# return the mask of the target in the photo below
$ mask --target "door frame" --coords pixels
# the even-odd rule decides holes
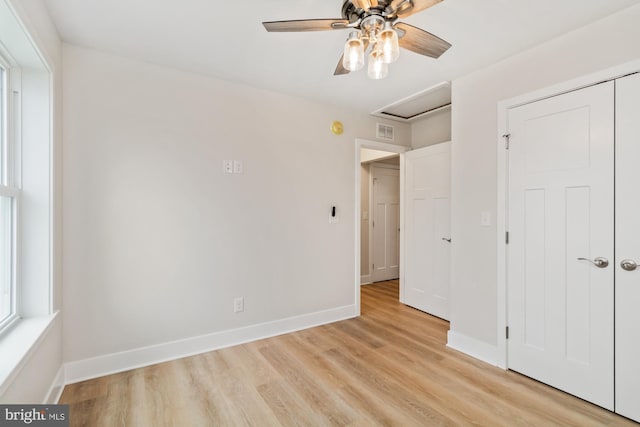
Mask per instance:
[[[374,233],[373,220],[374,194],[374,185],[372,168],[374,167],[383,169],[398,170],[400,179],[400,168],[393,165],[387,165],[374,162],[371,162],[369,171],[369,204],[368,208],[369,214],[369,221],[368,228],[369,235],[368,256],[370,265],[372,264],[374,247],[373,231]],[[369,276],[373,284],[373,276],[374,274],[373,270],[369,269]],[[402,197],[402,192],[399,190],[398,198]],[[400,226],[400,221],[398,225]]]
[[[508,227],[508,153],[505,148],[506,136],[508,129],[508,111],[513,108],[595,85],[620,78],[630,74],[640,72],[640,60],[636,60],[570,80],[551,86],[498,102],[498,121],[496,141],[497,171],[497,203],[496,226],[497,260],[497,341],[496,365],[503,369],[508,369],[508,353],[506,331],[508,325],[507,276],[507,246],[505,238]]]
[[[355,315],[360,317],[361,311],[360,284],[361,274],[361,256],[360,252],[361,232],[360,226],[361,220],[361,178],[360,165],[361,159],[360,152],[361,148],[366,148],[396,153],[400,155],[400,227],[400,261],[399,265],[400,271],[400,283],[403,283],[403,258],[402,247],[404,240],[403,207],[404,181],[404,153],[412,149],[409,147],[359,138],[356,138],[354,146],[355,152],[354,174],[355,176],[355,216],[354,227],[355,231],[354,236],[354,292],[356,311]]]

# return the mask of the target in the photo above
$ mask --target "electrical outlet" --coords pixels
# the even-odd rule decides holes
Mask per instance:
[[[243,312],[244,310],[244,299],[243,297],[239,297],[234,299],[234,304],[233,309],[234,307],[234,313]]]

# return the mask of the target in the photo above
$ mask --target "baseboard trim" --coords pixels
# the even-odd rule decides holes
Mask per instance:
[[[57,404],[59,401],[63,391],[65,383],[64,366],[61,366],[56,375],[44,400],[43,404]]]
[[[491,345],[477,339],[449,330],[447,336],[448,341],[446,346],[448,347],[495,366],[498,366],[498,347]]]
[[[360,284],[363,285],[367,285],[372,283],[372,279],[371,275],[361,275],[360,278]]]
[[[357,317],[357,308],[354,304],[328,310],[306,314],[259,324],[185,339],[101,356],[67,363],[64,368],[64,374],[65,384],[70,384],[107,375],[190,356],[279,335],[351,318]]]

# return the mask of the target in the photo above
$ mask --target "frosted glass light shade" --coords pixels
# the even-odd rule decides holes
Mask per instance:
[[[383,61],[381,49],[373,49],[369,57],[368,66],[368,74],[369,78],[374,79],[380,79],[384,78],[388,75],[389,69],[388,64]]]
[[[393,28],[390,22],[386,22],[383,30],[379,33],[378,43],[382,52],[382,60],[387,64],[394,62],[398,59],[400,50],[399,45],[397,32]]]
[[[360,69],[364,66],[364,46],[362,41],[359,37],[359,32],[351,32],[344,46],[343,65],[344,68],[350,71],[356,71]]]

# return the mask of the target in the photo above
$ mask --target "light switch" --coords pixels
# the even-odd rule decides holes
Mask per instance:
[[[243,173],[243,162],[240,160],[234,160],[233,163],[233,173],[239,174]]]
[[[491,212],[487,211],[483,211],[482,213],[481,211],[481,226],[487,227],[491,226]]]
[[[223,172],[228,174],[232,174],[233,172],[233,161],[231,160],[223,160]]]
[[[369,219],[369,215],[368,211],[362,211],[362,220],[366,220],[365,221]]]

